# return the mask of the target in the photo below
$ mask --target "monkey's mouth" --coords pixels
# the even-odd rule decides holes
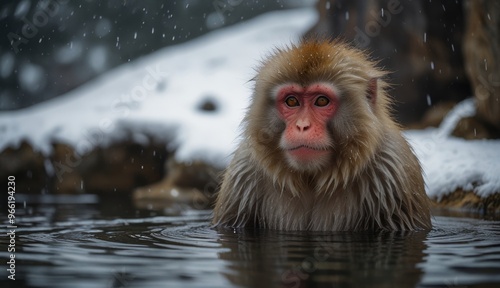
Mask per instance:
[[[287,150],[291,152],[294,151],[301,149],[313,150],[318,151],[325,151],[329,150],[327,148],[319,147],[315,147],[307,145],[300,145],[289,149]]]
[[[300,145],[287,150],[287,154],[291,157],[297,161],[302,162],[309,162],[318,160],[322,158],[323,158],[330,153],[330,150],[322,147],[317,147],[306,145]]]

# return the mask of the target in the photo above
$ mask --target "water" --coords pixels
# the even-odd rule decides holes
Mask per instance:
[[[209,224],[210,211],[179,207],[159,211],[144,211],[121,205],[116,199],[108,202],[61,204],[52,201],[17,209],[16,252],[16,281],[7,280],[6,268],[0,269],[0,287],[301,287],[500,287],[500,221],[458,216],[434,216],[432,230],[428,232],[392,233],[316,233],[212,229]],[[8,255],[6,245],[8,240],[2,232],[0,257],[4,266]]]

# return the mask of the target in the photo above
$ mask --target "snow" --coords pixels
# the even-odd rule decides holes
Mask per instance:
[[[414,149],[423,167],[429,197],[440,200],[445,195],[460,188],[466,191],[473,191],[481,197],[486,197],[494,193],[500,193],[500,140],[466,140],[450,136],[456,124],[461,118],[475,115],[475,105],[473,99],[467,99],[457,105],[445,118],[439,128],[431,128],[424,130],[407,131],[405,135]]]
[[[149,137],[170,143],[171,148],[176,148],[175,158],[180,161],[204,160],[218,166],[226,166],[238,142],[239,124],[249,103],[255,67],[272,47],[285,45],[295,41],[316,22],[317,17],[314,8],[269,13],[241,24],[213,32],[190,42],[163,49],[139,60],[126,64],[59,98],[21,110],[0,113],[0,152],[8,147],[17,147],[25,139],[36,149],[50,156],[53,142],[63,142],[75,147],[77,153],[83,155],[97,146],[105,146],[128,137],[139,143],[147,144]],[[449,136],[453,126],[461,116],[474,114],[473,101],[460,103],[439,128],[404,132],[423,165],[429,197],[439,198],[457,188],[472,189],[483,197],[500,191],[500,140],[466,141]],[[218,107],[215,111],[202,111],[198,108],[208,99]],[[91,61],[97,70],[105,61],[97,54]]]
[[[14,17],[19,18],[21,18],[27,14],[30,8],[31,4],[29,0],[26,0],[19,2],[14,13]]]
[[[57,55],[55,58],[58,63],[63,64],[68,64],[73,62],[82,55],[84,48],[81,42],[80,41],[76,41],[73,43],[72,41],[70,45],[64,46],[63,46],[56,51]]]
[[[0,77],[5,78],[9,77],[12,73],[14,66],[15,62],[15,58],[13,54],[11,53],[4,53],[0,58]]]
[[[22,88],[31,92],[35,92],[39,90],[41,86],[45,85],[45,80],[44,71],[42,67],[32,64],[28,63],[21,66],[20,70],[19,81]]]

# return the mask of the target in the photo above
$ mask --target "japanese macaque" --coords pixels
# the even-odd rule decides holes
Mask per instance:
[[[215,205],[213,223],[218,226],[241,227],[255,227],[284,230],[335,231],[383,230],[412,230],[427,229],[431,227],[429,205],[419,162],[401,133],[400,127],[390,118],[390,101],[386,91],[388,85],[383,79],[386,73],[378,69],[364,53],[338,41],[304,40],[300,44],[276,50],[262,63],[255,78],[255,84],[252,102],[243,121],[243,140],[235,152],[232,160],[224,175]]]

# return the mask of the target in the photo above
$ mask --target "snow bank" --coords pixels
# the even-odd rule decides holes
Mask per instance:
[[[431,128],[424,130],[407,131],[405,135],[414,149],[423,166],[427,188],[427,194],[432,198],[440,200],[443,196],[460,188],[467,191],[474,191],[478,195],[483,197],[500,192],[500,140],[466,140],[449,136],[459,119],[475,114],[474,102],[471,98],[457,105],[446,117],[438,129]]]
[[[172,140],[172,145],[178,148],[176,156],[179,160],[203,159],[218,165],[225,165],[228,161],[230,152],[235,148],[239,125],[250,99],[252,84],[249,80],[255,75],[253,69],[272,47],[296,41],[305,31],[315,23],[317,17],[314,8],[269,13],[232,27],[216,31],[184,44],[166,48],[132,63],[126,64],[79,88],[59,98],[19,111],[0,113],[0,151],[10,146],[16,147],[25,139],[36,149],[47,155],[52,151],[51,142],[63,142],[75,147],[81,156],[96,146],[103,146],[131,134],[137,142],[147,141],[147,135],[153,135],[159,140],[165,141]],[[218,109],[214,112],[201,112],[199,106],[208,99],[216,104]]]
[[[25,138],[34,148],[48,155],[52,152],[51,142],[62,142],[72,145],[82,155],[96,146],[103,146],[131,135],[136,142],[143,143],[148,141],[147,135],[154,135],[158,140],[169,141],[178,148],[176,156],[179,161],[202,159],[219,166],[226,165],[238,141],[239,125],[250,99],[252,83],[248,82],[254,75],[253,69],[272,47],[293,42],[315,22],[316,16],[314,9],[303,9],[289,11],[273,12],[236,26],[217,31],[187,43],[167,48],[132,63],[127,64],[64,96],[20,111],[0,113],[0,151],[10,146],[16,147]],[[500,191],[500,141],[467,141],[449,136],[454,125],[461,116],[474,114],[473,101],[466,101],[457,107],[445,120],[440,128],[420,131],[409,131],[405,133],[423,165],[429,196],[438,198],[458,188],[475,191],[483,197]],[[208,99],[219,107],[215,112],[203,112],[198,108]]]

